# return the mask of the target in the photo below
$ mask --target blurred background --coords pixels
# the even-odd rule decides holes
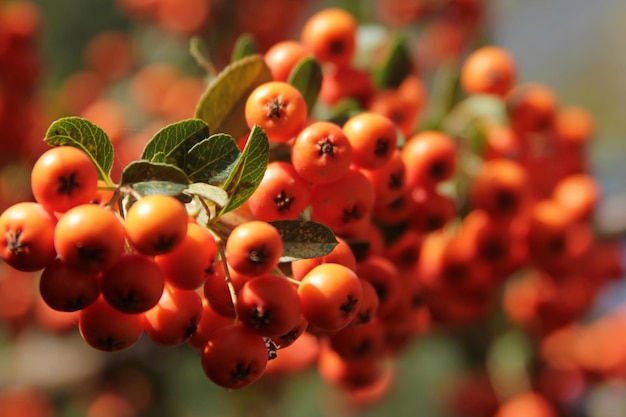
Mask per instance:
[[[32,0],[27,7],[17,8],[18,1],[0,0],[3,18],[0,33],[13,25],[18,46],[1,61],[0,97],[21,97],[0,100],[0,122],[2,207],[29,198],[28,169],[45,147],[42,138],[49,123],[61,116],[82,115],[104,128],[116,146],[116,170],[138,157],[146,140],[167,123],[192,116],[197,100],[206,85],[206,72],[189,53],[189,36],[200,36],[216,68],[224,67],[239,33],[252,32],[261,52],[280,39],[297,38],[299,29],[311,12],[330,5],[350,9],[364,26],[361,39],[380,39],[380,23],[384,22],[389,31],[405,31],[412,40],[429,39],[411,50],[426,73],[436,71],[438,60],[454,53],[457,43],[494,43],[509,49],[517,60],[520,81],[544,83],[553,90],[561,104],[585,107],[593,115],[597,130],[588,148],[589,167],[604,189],[595,220],[601,233],[621,235],[626,227],[626,142],[623,137],[626,128],[626,51],[623,28],[626,19],[626,3],[621,0],[449,0],[457,5],[455,18],[471,27],[457,34],[444,19],[432,24],[409,4],[426,4],[436,8],[448,0],[380,1],[260,0]],[[325,382],[313,365],[294,372],[270,374],[260,382],[240,391],[226,391],[210,383],[203,373],[196,353],[191,347],[165,348],[144,340],[128,351],[104,354],[87,347],[75,330],[66,331],[72,319],[55,315],[31,297],[35,277],[9,272],[5,264],[0,267],[0,416],[102,417],[167,416],[372,416],[491,417],[502,393],[525,386],[535,347],[523,332],[502,324],[501,311],[488,321],[451,329],[436,328],[412,340],[393,358],[393,382],[380,388],[386,394],[363,393],[355,401]],[[626,356],[607,372],[595,370],[584,374],[566,367],[548,375],[562,417],[623,417],[626,413]],[[591,322],[613,313],[626,299],[626,289],[620,279],[606,286],[581,320]],[[615,349],[626,351],[626,332],[623,320],[609,331]]]

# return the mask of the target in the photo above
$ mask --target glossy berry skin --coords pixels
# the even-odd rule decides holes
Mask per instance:
[[[286,82],[288,79],[291,72],[300,60],[310,55],[309,51],[302,43],[292,40],[283,40],[274,44],[264,53],[264,60],[270,69],[274,81],[279,81]]]
[[[277,337],[288,332],[297,325],[301,315],[300,302],[295,285],[282,277],[269,274],[257,276],[246,282],[237,294],[237,310],[238,316],[243,323],[255,333],[268,337]]]
[[[98,182],[98,173],[95,166],[88,155],[80,149],[70,146],[58,146],[50,149],[40,156],[33,166],[31,173],[31,188],[36,201],[40,203],[49,211],[64,212],[75,206],[91,202],[96,194]]]
[[[143,197],[129,208],[125,220],[125,226],[127,237],[134,248],[139,252],[145,255],[153,256],[169,252],[181,243],[186,236],[188,224],[188,215],[184,205],[173,196],[155,194]]]
[[[254,333],[241,323],[236,323],[228,326],[221,327],[212,333],[201,353],[201,362],[204,372],[211,381],[224,388],[235,389],[243,388],[257,380],[263,375],[268,361],[268,353],[263,337]]]
[[[203,308],[202,315],[195,334],[187,341],[188,344],[199,351],[203,349],[213,332],[221,327],[228,326],[233,323],[233,319],[217,313],[211,306],[207,299],[203,298]]]
[[[335,331],[347,326],[355,317],[362,301],[362,290],[361,283],[355,272],[340,264],[326,263],[315,267],[304,276],[298,289],[303,315],[310,324],[322,330]]]
[[[96,301],[100,294],[99,280],[101,275],[97,273],[86,273],[70,269],[61,260],[57,259],[48,264],[42,272],[39,283],[39,292],[45,303],[53,309],[58,311],[69,312],[81,310]]]
[[[143,334],[142,315],[129,314],[123,313],[113,308],[105,301],[103,297],[99,297],[94,303],[80,311],[79,318],[79,327],[80,333],[87,344],[96,349],[109,352],[124,350],[134,345]]]
[[[320,121],[312,123],[304,128],[295,139],[291,147],[291,161],[297,173],[305,180],[313,184],[330,183],[339,179],[348,171],[352,161],[352,148],[349,140],[341,128],[335,123]]]
[[[192,290],[201,287],[208,278],[208,272],[215,261],[217,254],[217,245],[214,238],[208,230],[202,226],[196,223],[188,223],[187,232],[181,244],[167,253],[155,256],[155,261],[163,272],[168,283],[176,288]]]
[[[516,80],[516,64],[512,55],[505,49],[500,47],[488,45],[473,51],[463,64],[461,71],[461,84],[466,93],[471,94],[492,94],[500,97],[504,97],[512,87]]]
[[[370,181],[358,169],[351,169],[337,181],[326,184],[316,184],[312,188],[311,219],[326,225],[339,235],[353,235],[369,222],[370,217],[374,204],[375,196],[374,189]]]
[[[406,171],[405,172],[406,186],[411,189],[423,187],[431,189],[443,181],[450,179],[456,170],[456,164],[457,152],[455,143],[449,136],[441,132],[435,131],[422,131],[410,137],[402,148],[402,157],[404,161]]]
[[[163,272],[153,259],[140,254],[128,253],[123,256],[109,269],[103,273],[100,284],[103,296],[111,306],[122,312],[130,314],[142,313],[154,307],[160,299],[164,289],[165,279]]]
[[[376,170],[388,162],[397,146],[397,132],[394,123],[387,117],[377,113],[371,112],[362,112],[348,119],[342,128],[349,140],[353,151],[353,164],[359,168],[371,170]]]
[[[233,229],[226,242],[226,259],[229,265],[235,270],[241,274],[256,275],[267,273],[277,266],[279,260],[282,255],[283,247],[282,237],[276,228],[269,223],[257,220],[243,223],[237,226]]]
[[[344,10],[337,8],[329,8],[318,12],[310,17],[305,23],[301,31],[301,41],[311,52],[316,59],[323,63],[333,64],[337,67],[343,67],[349,64],[354,54],[356,47],[356,36],[357,22],[351,14]]]
[[[155,342],[161,345],[168,346],[175,346],[183,344],[196,334],[199,323],[201,319],[203,308],[201,296],[196,291],[176,289],[170,286],[166,286],[157,304],[143,314],[144,318],[144,329],[147,335]]]
[[[122,223],[111,209],[91,204],[84,204],[70,209],[60,217],[54,232],[54,245],[59,257],[68,267],[87,272],[101,272],[113,266],[125,251],[125,231]]]
[[[264,221],[287,220],[296,220],[311,201],[311,189],[310,184],[299,176],[291,163],[282,161],[272,161],[268,165],[260,184],[247,201],[249,209],[256,218]]]
[[[34,202],[21,202],[7,208],[0,216],[0,232],[2,236],[0,240],[0,256],[4,262],[16,269],[23,271],[36,271],[43,268],[54,260],[56,256],[54,245],[54,234],[57,221],[56,217],[39,204]]]
[[[246,101],[244,111],[247,124],[250,129],[256,124],[263,129],[267,135],[269,141],[283,143],[288,141],[297,135],[304,125],[307,117],[307,107],[303,96],[296,88],[285,82],[272,81],[260,85],[251,92]]]

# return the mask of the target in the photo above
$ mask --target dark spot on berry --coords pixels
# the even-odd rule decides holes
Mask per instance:
[[[260,248],[250,250],[248,256],[248,260],[252,263],[258,265],[262,265],[266,263],[268,258],[267,251],[264,247],[260,247]]]
[[[379,138],[376,143],[374,151],[374,154],[379,157],[384,157],[388,155],[389,149],[389,142],[388,140],[383,138]]]
[[[58,194],[71,196],[76,189],[80,188],[80,184],[77,180],[77,176],[76,173],[71,173],[66,176],[59,177],[59,185],[57,190]]]
[[[372,282],[370,281],[377,294],[380,301],[384,301],[387,298],[388,294],[388,287],[385,285],[379,282]]]
[[[271,315],[272,317],[271,311],[262,309],[258,307],[251,312],[251,324],[253,328],[257,329],[261,329],[266,327],[271,324]]]
[[[192,318],[193,319],[190,319],[188,324],[184,328],[184,338],[185,340],[190,338],[197,334],[198,324],[196,320]]]
[[[513,212],[516,208],[518,204],[515,194],[507,190],[500,190],[495,197],[498,210],[504,213],[509,213]]]
[[[444,219],[438,216],[432,215],[433,216],[429,216],[426,220],[425,225],[427,231],[434,231],[440,229],[444,224]]]
[[[317,143],[318,149],[319,147],[318,155],[321,156],[325,155],[334,156],[334,150],[335,146],[330,139],[330,138],[327,137],[322,139]]]
[[[279,119],[283,117],[282,111],[284,107],[284,103],[281,102],[279,98],[274,98],[271,102],[266,104],[267,113],[267,117],[271,119]]]
[[[97,343],[97,347],[102,350],[112,352],[120,350],[124,345],[122,342],[117,340],[111,336],[108,336]]]
[[[434,161],[430,166],[428,171],[429,175],[432,179],[438,180],[443,179],[446,175],[448,170],[447,165],[444,161]]]
[[[390,190],[398,190],[402,188],[404,184],[404,172],[402,171],[397,171],[399,172],[392,173],[389,177],[388,185],[387,185]]]
[[[165,253],[170,251],[175,246],[176,238],[175,236],[159,236],[156,242],[155,243],[154,250],[158,252]]]
[[[348,295],[346,301],[340,306],[340,310],[346,314],[348,314],[352,313],[355,309],[359,301],[358,298],[353,297],[352,295]]]
[[[345,48],[345,45],[343,41],[339,39],[330,42],[329,47],[330,53],[333,55],[340,55],[344,52]]]
[[[105,250],[99,247],[91,247],[83,246],[79,244],[77,247],[78,257],[81,262],[85,264],[100,264],[104,262]]]
[[[366,339],[364,339],[354,347],[353,353],[358,357],[364,356],[371,352],[372,348],[372,344],[370,340]]]
[[[344,209],[342,213],[341,220],[342,222],[346,224],[359,219],[363,218],[363,214],[357,205],[356,204],[350,209]]]
[[[235,367],[231,373],[231,377],[234,382],[241,382],[247,380],[252,370],[252,364],[250,363],[245,364],[240,362],[235,365]]]
[[[296,198],[291,197],[282,189],[279,194],[273,199],[274,205],[276,206],[278,213],[282,214],[290,211],[292,205]]]
[[[6,243],[7,241],[7,246],[10,252],[15,255],[19,255],[25,252],[27,246],[21,242],[22,229],[19,229],[14,231],[12,230],[8,231],[5,235]]]
[[[370,322],[372,318],[372,313],[371,309],[367,309],[366,311],[360,312],[357,314],[356,319],[356,323],[359,324],[365,324]]]

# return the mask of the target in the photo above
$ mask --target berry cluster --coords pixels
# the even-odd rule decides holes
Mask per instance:
[[[397,42],[377,69],[357,67],[358,21],[345,10],[331,8],[312,15],[301,28],[300,39],[276,42],[262,54],[243,50],[209,83],[195,110],[195,117],[166,125],[145,143],[140,158],[122,167],[119,181],[112,181],[113,139],[86,117],[62,117],[49,127],[44,141],[53,146],[39,157],[31,171],[32,201],[16,203],[0,215],[0,255],[5,263],[20,271],[40,271],[39,292],[46,305],[61,312],[78,312],[78,327],[85,342],[98,350],[117,351],[131,347],[144,335],[164,346],[190,345],[198,351],[203,370],[211,381],[226,388],[242,388],[268,373],[297,369],[315,362],[323,379],[364,401],[385,392],[392,378],[391,358],[411,340],[435,326],[459,326],[485,319],[502,304],[508,318],[540,341],[580,317],[604,285],[622,273],[614,241],[603,240],[593,232],[592,219],[601,188],[588,170],[585,148],[594,133],[592,115],[578,107],[560,106],[550,88],[536,83],[518,84],[514,58],[504,49],[488,45],[470,52],[459,69],[459,101],[426,121],[427,86],[402,42]]]

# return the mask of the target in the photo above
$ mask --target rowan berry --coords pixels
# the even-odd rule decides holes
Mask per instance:
[[[170,285],[182,289],[192,290],[201,287],[208,278],[208,272],[214,264],[217,254],[217,245],[213,236],[206,228],[196,223],[189,223],[187,227],[187,232],[182,242],[176,247],[167,253],[158,255],[154,259],[156,263],[164,273],[165,279]]]
[[[303,316],[310,324],[322,330],[335,331],[348,325],[355,318],[362,300],[362,289],[361,282],[355,272],[340,264],[326,263],[317,266],[310,270],[302,279],[298,289]]]
[[[517,70],[515,60],[511,53],[505,49],[497,46],[489,45],[475,50],[469,55],[463,64],[461,70],[461,84],[466,93],[471,94],[492,94],[497,96],[504,97],[513,86],[516,80],[516,74]]]
[[[337,8],[328,8],[318,12],[308,18],[301,30],[301,42],[310,50],[314,57],[322,63],[329,63],[339,67],[347,66],[351,61],[356,49],[356,39],[357,21],[351,14],[344,10]]]
[[[353,152],[353,164],[357,167],[371,170],[375,170],[379,168],[389,161],[393,153],[397,147],[397,132],[394,124],[388,117],[372,112],[363,112],[349,118],[344,124],[342,128],[347,137],[350,142]]]
[[[164,289],[165,281],[164,273],[159,266],[153,259],[144,255],[133,253],[126,253],[110,268],[103,272],[100,282],[100,287],[104,298],[111,306],[120,311],[129,314],[143,313],[155,306],[161,297]]]
[[[269,274],[255,276],[246,282],[238,292],[236,309],[240,320],[255,333],[267,337],[277,337],[285,334],[297,326],[301,315],[301,308],[296,286],[284,278]]]
[[[316,121],[305,127],[297,136],[291,146],[291,161],[297,173],[305,180],[313,184],[330,183],[339,179],[348,171],[352,161],[352,148],[349,140],[341,128],[334,123],[322,121]]]
[[[290,74],[293,69],[298,63],[302,59],[309,55],[308,49],[300,42],[292,40],[285,40],[274,43],[263,55],[265,62],[271,71],[273,80],[276,81],[287,82]]]
[[[54,232],[54,246],[60,259],[70,268],[85,272],[100,272],[112,267],[123,254],[125,249],[125,232],[123,223],[110,208],[89,204],[84,204],[75,207],[64,213],[59,219]]]
[[[98,172],[90,157],[80,149],[70,146],[60,146],[49,149],[36,160],[31,172],[31,189],[36,200],[49,211],[58,212],[64,212],[75,206],[91,202],[96,194],[98,183]]]
[[[134,345],[143,334],[142,314],[129,314],[123,313],[110,306],[103,297],[99,297],[95,302],[80,311],[79,316],[79,326],[80,334],[87,344],[96,349],[110,352],[124,350]]]
[[[273,161],[268,164],[262,180],[254,192],[247,201],[248,206],[251,212],[257,219],[265,221],[286,220],[296,220],[311,201],[311,185],[300,177],[291,163],[282,161]]]
[[[441,182],[450,179],[456,170],[457,160],[457,149],[453,140],[446,134],[436,131],[422,131],[410,137],[402,148],[402,157],[404,161],[406,169],[406,186],[411,189],[420,187],[427,188],[432,188]]]
[[[47,265],[42,272],[39,283],[39,293],[47,305],[57,311],[70,312],[83,309],[97,300],[100,294],[100,289],[99,284],[100,278],[100,274],[96,273],[87,273],[70,269],[61,260],[57,259]]]
[[[156,194],[143,197],[137,201],[128,209],[124,223],[127,236],[134,249],[145,255],[153,256],[170,252],[183,241],[187,233],[188,223],[188,216],[185,206],[178,200],[172,196]]]
[[[167,346],[176,346],[187,342],[190,338],[196,334],[203,310],[202,300],[200,296],[196,291],[190,290],[182,290],[166,285],[158,302],[155,306],[143,313],[143,324],[146,334],[154,341],[159,344]]]
[[[298,134],[306,122],[308,109],[303,96],[295,87],[285,82],[273,81],[261,84],[251,92],[246,101],[244,111],[247,124],[250,129],[256,124],[264,130],[270,142],[287,142]]]
[[[253,383],[263,375],[268,361],[268,351],[263,337],[254,333],[240,322],[216,329],[209,338],[201,353],[201,363],[204,371],[208,378],[216,384],[222,387],[232,389],[238,389]]]
[[[54,236],[57,220],[55,216],[44,208],[41,204],[33,202],[21,202],[8,207],[0,216],[0,232],[3,236],[0,240],[0,256],[4,262],[16,269],[23,271],[36,271],[41,269],[52,262],[56,256],[54,244]]]
[[[258,220],[254,220],[237,225],[231,232],[226,242],[226,259],[230,267],[242,274],[257,275],[268,273],[277,266],[283,251],[283,244],[281,235],[276,228],[269,223]]]
[[[369,222],[375,199],[373,186],[365,176],[357,169],[351,169],[339,179],[331,183],[317,184],[312,187],[311,219],[323,223],[339,235],[350,235],[355,233]]]

